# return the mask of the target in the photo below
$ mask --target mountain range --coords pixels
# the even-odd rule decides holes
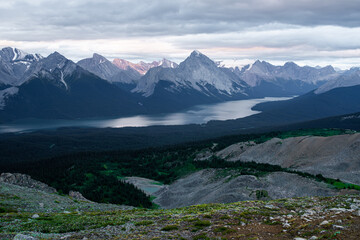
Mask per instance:
[[[222,67],[199,51],[194,51],[179,65],[166,59],[149,63],[140,62],[136,64],[117,58],[112,62],[95,52],[92,57],[75,63],[55,51],[47,57],[43,57],[39,54],[29,54],[19,49],[7,47],[0,51],[0,122],[30,117],[37,118],[75,118],[121,116],[127,116],[135,114],[158,113],[176,111],[199,104],[205,104],[233,100],[257,98],[273,96],[287,96],[302,95],[289,101],[271,103],[260,105],[257,109],[264,111],[278,112],[290,116],[290,112],[295,112],[292,118],[301,114],[308,116],[305,120],[315,119],[314,116],[327,117],[335,114],[344,114],[359,111],[359,106],[353,101],[357,101],[356,86],[360,84],[360,71],[357,67],[344,72],[336,72],[332,65],[323,68],[306,66],[302,68],[291,61],[282,66],[275,66],[264,61],[257,61],[242,68],[230,68]],[[324,103],[318,106],[316,102]],[[341,97],[340,101],[336,100]]]
[[[142,75],[146,74],[147,71],[152,68],[155,67],[174,68],[175,68],[179,65],[178,64],[167,59],[163,58],[162,60],[158,61],[154,61],[150,63],[148,63],[141,61],[140,62],[136,64],[123,59],[115,58],[112,63],[120,69],[125,70],[132,69],[138,72]]]

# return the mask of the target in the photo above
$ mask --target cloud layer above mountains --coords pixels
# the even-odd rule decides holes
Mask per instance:
[[[158,0],[147,1],[133,0],[109,0],[105,1],[87,0],[71,0],[67,1],[49,0],[4,0],[0,5],[0,47],[9,45],[46,54],[56,50],[75,60],[90,56],[92,52],[97,52],[110,58],[115,57],[150,60],[154,58],[167,57],[174,60],[180,60],[188,55],[191,50],[198,49],[211,57],[227,62],[240,63],[257,59],[279,62],[291,60],[306,64],[332,64],[344,67],[357,64],[360,59],[360,5],[357,0],[326,0],[300,0],[296,1],[280,0],[257,0],[253,1],[233,0],[202,0],[196,1],[180,0],[176,1]]]

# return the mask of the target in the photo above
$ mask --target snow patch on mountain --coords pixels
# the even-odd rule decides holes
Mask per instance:
[[[7,47],[0,50],[0,56],[6,61],[16,63],[20,62],[24,63],[24,62],[28,63],[36,61],[38,61],[43,58],[40,54],[30,54],[26,52],[16,48],[11,47]]]
[[[67,90],[68,88],[68,86],[64,79],[64,75],[63,71],[60,71],[61,77],[60,76],[60,80],[64,85]]]

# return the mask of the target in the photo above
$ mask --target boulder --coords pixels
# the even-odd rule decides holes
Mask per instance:
[[[77,200],[82,201],[86,201],[90,202],[90,200],[86,199],[81,193],[77,191],[72,191],[72,189],[69,193],[69,196]]]
[[[13,240],[37,240],[37,238],[34,238],[34,237],[22,234],[17,234],[14,238]]]

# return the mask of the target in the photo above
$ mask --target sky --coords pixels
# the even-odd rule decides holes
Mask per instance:
[[[293,61],[300,65],[321,66],[331,65],[344,69],[360,65],[360,5],[358,0],[220,0],[102,0],[0,0],[0,47],[16,47],[30,53],[39,53],[46,56],[56,50],[73,61],[90,57],[96,52],[111,60],[117,57],[136,62],[140,60],[151,61],[166,58],[176,62],[182,62],[195,48],[214,60],[221,61],[228,66],[242,66],[258,59],[268,61],[274,64],[282,64],[288,61]]]

